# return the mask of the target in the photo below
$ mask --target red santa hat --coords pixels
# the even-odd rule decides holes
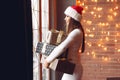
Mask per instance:
[[[83,8],[80,6],[70,6],[65,10],[64,14],[71,17],[77,21],[80,21],[82,16],[82,12]]]

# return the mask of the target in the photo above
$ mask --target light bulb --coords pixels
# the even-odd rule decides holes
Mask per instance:
[[[116,50],[119,52],[120,52],[120,49]]]
[[[117,12],[114,12],[113,15],[116,16],[117,16]]]

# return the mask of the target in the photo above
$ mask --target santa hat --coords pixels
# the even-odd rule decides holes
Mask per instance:
[[[64,14],[65,12],[65,15],[72,17],[74,19],[79,22],[80,21],[82,16],[82,12],[83,8],[80,6],[70,6],[65,10]]]

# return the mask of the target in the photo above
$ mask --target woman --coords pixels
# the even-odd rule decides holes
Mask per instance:
[[[84,51],[84,40],[85,42],[84,37],[84,31],[80,23],[80,21],[82,17],[82,12],[83,8],[80,6],[70,6],[65,10],[64,14],[65,12],[66,18],[65,16],[66,26],[66,34],[68,35],[66,39],[52,51],[52,52],[46,59],[44,63],[44,65],[47,69],[48,68],[51,62],[59,56],[67,49],[68,49],[68,60],[69,60],[74,63],[76,64],[74,72],[72,75],[64,73],[62,79],[63,80],[79,80],[81,79],[82,69],[82,68],[79,56],[79,51],[81,48],[81,53],[85,52]]]

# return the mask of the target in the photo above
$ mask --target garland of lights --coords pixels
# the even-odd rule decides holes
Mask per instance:
[[[100,6],[95,6],[98,4],[100,0],[92,0],[90,1],[90,0],[88,1],[93,3],[97,4],[94,6],[93,5],[91,11],[88,12],[90,12],[90,16],[94,19],[106,18],[106,22],[102,22],[100,21],[96,23],[97,27],[101,29],[99,32],[96,32],[101,35],[100,39],[97,39],[96,42],[98,48],[101,49],[102,52],[100,53],[109,51],[108,47],[107,46],[111,44],[108,43],[108,45],[105,45],[106,43],[110,41],[110,40],[112,40],[114,47],[113,51],[114,49],[114,51],[111,52],[116,53],[120,53],[120,45],[117,43],[120,43],[120,39],[116,37],[120,37],[120,32],[116,30],[119,29],[120,29],[120,21],[115,23],[114,26],[115,31],[112,32],[108,30],[107,31],[103,29],[111,26],[111,22],[119,16],[120,16],[120,14],[118,14],[119,9],[118,11],[119,7],[120,8],[118,5],[119,4],[115,4],[119,1],[117,0],[102,0],[107,3],[111,3],[115,6],[109,7],[110,8],[105,10],[110,14],[105,15],[107,16],[105,18],[104,16],[103,18],[104,14],[100,14],[100,11],[101,13],[104,9],[104,7]],[[88,38],[95,40],[96,39],[94,39],[97,34],[95,34],[95,32],[97,28],[93,26],[92,28],[89,26],[93,24],[93,21],[88,19],[84,19],[83,17],[82,23],[86,25],[85,28],[85,36]],[[76,0],[76,5],[80,5],[84,7],[83,16],[89,9],[90,8],[86,5],[84,4],[89,0]],[[89,52],[89,51],[90,50],[86,51],[87,55],[91,55],[94,58],[98,58],[98,57],[95,51],[97,51],[93,48],[92,51]],[[104,55],[100,57],[103,61],[112,61],[111,57],[109,56]],[[92,42],[88,40],[86,40],[86,45],[88,48],[94,47],[93,44],[95,42]],[[118,58],[113,60],[117,61],[119,64],[120,62],[120,58]],[[112,34],[113,38],[111,39],[110,35],[111,37],[111,33],[114,33]]]

